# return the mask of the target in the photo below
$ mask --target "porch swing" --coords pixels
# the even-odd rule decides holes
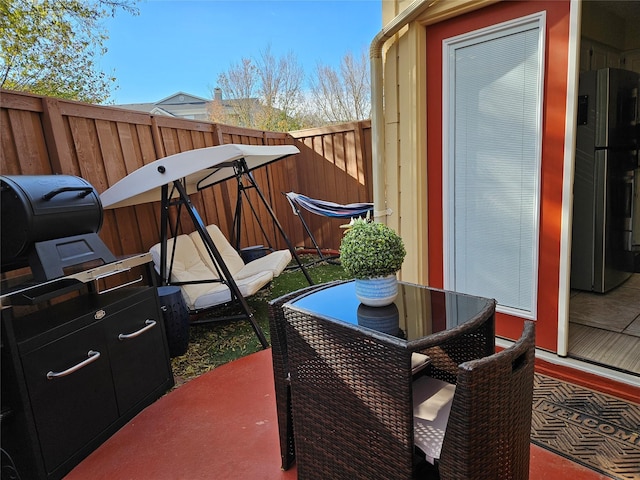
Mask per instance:
[[[264,349],[269,346],[244,297],[253,295],[283,269],[291,258],[295,259],[311,286],[313,283],[306,269],[251,173],[254,169],[299,152],[293,145],[261,146],[230,144],[188,151],[162,158],[142,167],[120,180],[101,195],[103,208],[116,208],[161,201],[161,221],[160,242],[150,250],[161,284],[179,286],[191,314],[237,302],[242,313],[198,320],[190,324],[210,323],[215,321],[247,319]],[[236,239],[239,244],[241,202],[247,188],[255,189],[260,201],[287,245],[288,251],[273,252],[262,259],[244,264],[238,253],[229,243],[215,225],[206,225],[189,198],[189,194],[195,193],[234,177],[238,185],[238,199],[234,222]],[[184,208],[196,229],[190,234],[178,234],[181,230],[180,219]],[[170,208],[176,208],[176,222],[172,226],[169,213]]]

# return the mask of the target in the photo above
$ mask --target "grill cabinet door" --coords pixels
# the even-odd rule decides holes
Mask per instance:
[[[167,383],[172,377],[167,355],[159,352],[165,352],[164,326],[153,289],[147,289],[141,294],[136,296],[135,303],[133,299],[122,309],[107,316],[103,320],[109,351],[118,406],[121,415],[125,415],[130,409],[142,402],[146,404],[158,396],[158,388],[165,392]]]
[[[73,455],[118,418],[118,411],[112,382],[107,348],[100,322],[94,322],[85,327],[42,346],[24,355],[23,366],[33,413],[37,427],[41,450],[47,472],[52,472],[62,463]],[[83,362],[87,363],[71,373],[53,378],[46,377],[49,372],[61,373]],[[89,351],[99,352],[100,356],[89,361]]]

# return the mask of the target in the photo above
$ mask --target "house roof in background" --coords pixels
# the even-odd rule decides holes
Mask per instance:
[[[207,103],[211,102],[211,99],[208,99],[180,91],[154,103],[157,105],[179,104],[183,104],[187,103],[191,104],[196,103]]]
[[[205,112],[207,107],[213,100],[194,95],[180,91],[155,102],[151,102],[127,104],[119,104],[114,106],[121,108],[149,113],[180,117],[186,114]]]

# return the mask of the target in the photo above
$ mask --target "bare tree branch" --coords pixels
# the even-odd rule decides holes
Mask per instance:
[[[371,109],[370,96],[369,63],[364,52],[357,58],[350,51],[342,59],[339,70],[319,63],[316,68],[316,77],[311,83],[311,92],[317,114],[327,122],[334,123],[347,122],[369,118]]]

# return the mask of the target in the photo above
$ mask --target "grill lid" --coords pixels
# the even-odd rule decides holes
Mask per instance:
[[[97,235],[103,220],[103,211],[98,193],[87,181],[79,177],[67,175],[20,175],[16,176],[0,176],[1,234],[0,251],[3,271],[31,266],[35,278],[41,281],[62,276],[64,267],[99,259],[105,263],[116,260]]]

